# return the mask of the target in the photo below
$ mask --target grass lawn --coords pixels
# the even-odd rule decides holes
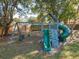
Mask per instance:
[[[17,42],[8,44],[0,45],[0,59],[79,59],[79,42],[75,42],[69,45],[65,46],[64,47],[62,51],[57,54],[53,56],[45,57],[45,53],[38,52],[37,49],[38,48],[40,48],[38,46],[40,45],[36,43],[38,41],[34,40],[36,41],[32,40],[34,41],[30,40],[25,40],[22,42]]]

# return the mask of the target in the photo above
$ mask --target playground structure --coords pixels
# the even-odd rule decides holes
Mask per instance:
[[[42,43],[41,47],[43,51],[47,52],[51,51],[52,48],[58,48],[59,46],[59,42],[60,44],[59,40],[59,36],[60,34],[61,39],[64,41],[66,41],[66,38],[69,36],[70,32],[68,27],[64,24],[60,23],[56,17],[51,15],[49,15],[53,18],[51,19],[54,20],[55,24],[52,24],[51,21],[48,23],[39,22],[39,23],[25,22],[17,22],[15,25],[13,30],[14,30],[12,34],[14,39],[17,40],[14,38],[16,38],[20,41],[23,41],[25,38],[27,41],[28,37],[27,39],[28,35],[30,39],[32,39],[31,35],[32,36],[32,32],[35,32],[37,31],[41,33],[40,36],[41,37],[39,41],[38,37],[37,39],[40,43],[41,45]],[[62,30],[62,33],[59,34],[58,32],[60,31],[58,30]],[[34,29],[34,27],[37,27],[39,29]],[[34,33],[33,36],[34,34],[37,35],[37,34]],[[15,37],[15,36],[16,36],[17,37]],[[11,38],[12,38],[12,37],[11,36]]]
[[[19,41],[23,41],[23,38],[24,40],[26,36],[26,39],[28,35],[26,34],[30,34],[30,36],[32,31],[38,31],[41,32],[42,38],[41,36],[41,41],[43,45],[43,47],[42,47],[44,51],[48,51],[47,52],[51,51],[51,48],[58,48],[59,46],[59,42],[60,44],[59,40],[62,39],[61,42],[67,41],[66,40],[66,39],[70,34],[70,30],[65,24],[59,23],[58,19],[54,16],[51,15],[49,16],[53,16],[52,17],[55,22],[55,24],[53,25],[49,22],[48,24],[44,23],[36,23],[24,22],[20,22],[16,23],[14,31],[18,30],[19,38],[18,37]],[[41,27],[37,30],[34,30],[33,27],[33,26],[36,26],[39,27],[37,26]],[[59,36],[58,30],[62,30],[62,33],[60,34],[60,38],[58,38]],[[32,29],[31,27],[32,25]],[[20,25],[22,26],[19,26]],[[27,26],[27,27],[26,28],[26,26]],[[31,39],[31,36],[30,37]]]
[[[61,39],[65,41],[68,36],[69,36],[70,32],[68,27],[63,24],[62,24],[57,21],[59,20],[55,18],[57,17],[52,17],[54,21],[55,19],[55,23],[53,26],[51,22],[47,23],[48,24],[44,23],[38,23],[24,22],[18,22],[15,24],[13,33],[15,33],[12,35],[16,35],[15,34],[19,37],[17,39],[20,41],[24,41],[22,40],[27,39],[28,35],[30,35],[29,38],[31,38],[31,32],[36,32],[37,31],[41,32],[41,38],[40,39],[42,43],[42,47],[40,47],[44,49],[42,50],[47,52],[51,51],[52,48],[58,48],[59,46],[59,42],[60,44],[59,40],[58,36],[59,36],[58,30],[62,30],[62,33],[59,35],[61,35]],[[35,26],[35,27],[39,27],[37,30],[32,28]],[[34,35],[34,34],[33,33],[33,35]],[[37,39],[38,39],[38,38],[37,37]]]

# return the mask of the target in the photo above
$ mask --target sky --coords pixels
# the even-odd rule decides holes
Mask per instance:
[[[18,4],[18,9],[19,10],[15,9],[16,10],[14,15],[13,18],[23,18],[24,20],[24,18],[37,17],[39,15],[37,14],[32,13],[31,9],[27,8],[25,8],[20,4]],[[35,4],[34,3],[34,5],[35,5]]]

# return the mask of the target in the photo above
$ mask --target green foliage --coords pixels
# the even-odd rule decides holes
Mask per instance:
[[[79,0],[36,0],[36,4],[35,9],[33,7],[33,11],[35,11],[36,13],[36,11],[40,13],[47,13],[45,12],[50,13],[52,13],[58,17],[60,19],[64,19],[62,20],[75,18],[77,13],[75,8],[73,7],[76,5],[78,5],[79,1]]]
[[[28,8],[32,10],[32,12],[37,13],[39,14],[38,19],[41,18],[44,22],[45,16],[46,16],[48,15],[44,13],[51,13],[55,15],[60,19],[61,19],[65,20],[74,18],[78,17],[78,14],[77,9],[73,8],[79,4],[79,0],[0,0],[0,2],[5,4],[8,3],[9,4],[11,1],[11,5],[13,2],[13,5],[12,8],[8,9],[7,7],[10,5],[6,5],[5,6],[3,12],[3,14],[5,10],[5,15],[9,15],[7,16],[6,17],[6,22],[4,18],[1,18],[0,22],[0,26],[1,24],[4,28],[4,24],[5,24],[5,26],[8,22],[8,26],[13,20],[13,15],[14,9],[12,9],[13,8],[17,7],[18,3],[20,3],[26,8]],[[49,16],[48,19],[50,19]],[[2,23],[3,23],[4,23],[3,25]]]

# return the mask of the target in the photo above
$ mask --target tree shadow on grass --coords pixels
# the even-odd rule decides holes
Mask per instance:
[[[28,59],[38,58],[39,57],[41,59],[39,52],[37,50],[39,45],[38,42],[39,39],[40,41],[40,37],[35,37],[35,36],[30,39],[28,38],[24,39],[26,40],[21,41],[17,41],[13,43],[7,44],[4,43],[3,45],[0,45],[0,59],[17,59],[15,58],[20,59],[25,59],[23,58]],[[36,39],[38,38],[38,40]],[[42,57],[42,59],[43,59],[43,58]]]
[[[19,59],[79,59],[79,42],[75,42],[69,45],[65,46],[64,46],[63,50],[53,56],[49,56],[45,58],[44,58],[45,54],[38,51],[39,47],[40,49],[41,47],[39,44],[39,40],[42,38],[38,37],[35,36],[30,39],[26,38],[25,40],[21,42],[16,42],[12,43],[5,45],[7,44],[0,46],[0,59],[17,59],[15,58]]]
[[[70,45],[64,46],[64,48],[61,54],[61,59],[79,59],[79,42],[75,42]]]

